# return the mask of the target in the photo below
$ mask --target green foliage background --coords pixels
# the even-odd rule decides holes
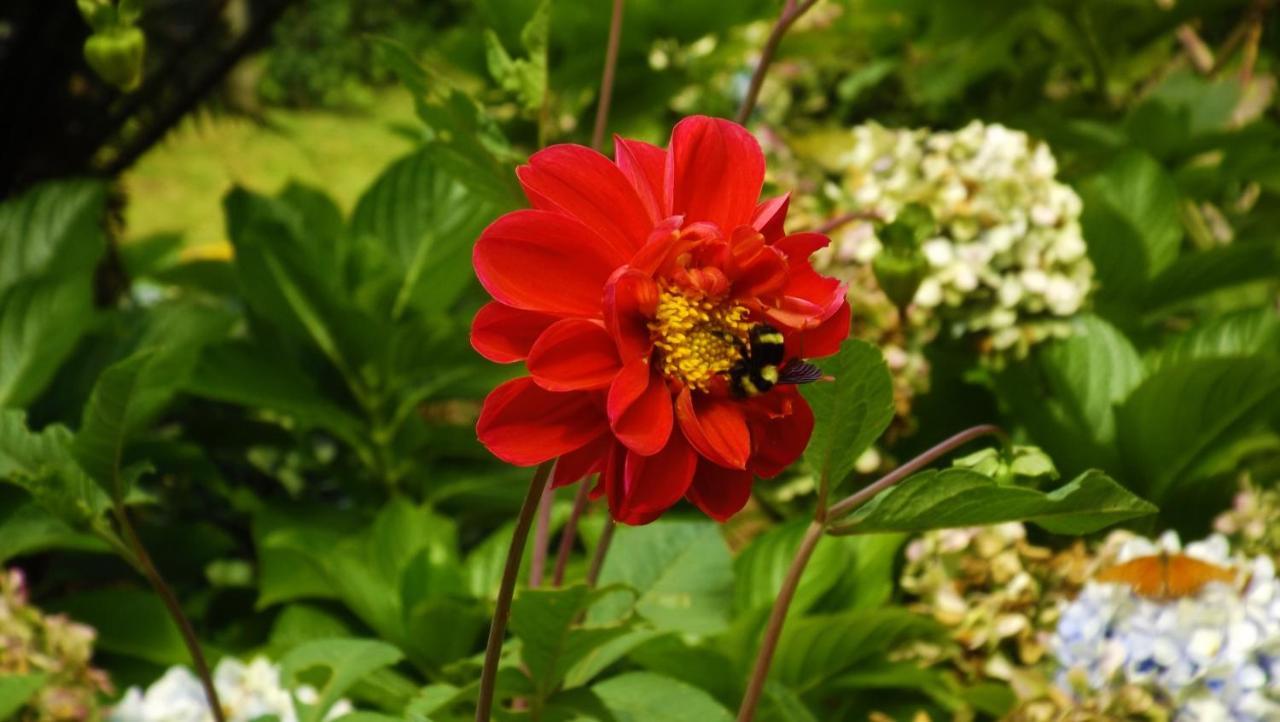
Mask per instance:
[[[464,720],[474,702],[479,653],[527,472],[498,465],[474,439],[476,402],[515,371],[481,362],[467,344],[468,321],[485,298],[470,270],[471,241],[493,217],[524,204],[512,168],[541,143],[587,140],[609,19],[601,2],[515,0],[441,3],[312,1],[279,26],[262,84],[264,98],[287,105],[376,103],[370,84],[396,82],[413,95],[415,122],[398,130],[413,148],[383,169],[347,213],[316,180],[301,176],[274,194],[236,187],[221,200],[230,258],[189,258],[159,239],[117,247],[132,285],[107,304],[93,293],[108,247],[108,182],[70,178],[33,187],[0,205],[0,479],[0,560],[32,569],[37,601],[98,627],[99,659],[123,689],[188,658],[150,588],[115,554],[122,542],[108,509],[127,507],[213,656],[269,653],[293,680],[320,681],[324,703],[346,695],[371,712],[349,720]],[[975,710],[994,717],[1009,700],[937,670],[895,661],[888,652],[908,639],[947,643],[936,624],[901,607],[894,571],[906,535],[931,527],[1030,520],[1049,545],[1117,523],[1200,536],[1232,496],[1242,470],[1264,485],[1280,479],[1280,217],[1280,129],[1270,94],[1241,119],[1256,85],[1241,82],[1237,60],[1211,76],[1193,70],[1175,33],[1185,21],[1219,49],[1253,10],[1248,2],[1028,1],[829,1],[788,36],[754,119],[798,143],[859,122],[957,127],[974,118],[1006,123],[1048,140],[1085,205],[1083,224],[1100,285],[1073,338],[1046,343],[1026,359],[992,371],[960,343],[932,347],[933,391],[918,403],[919,430],[886,451],[900,460],[970,423],[998,422],[1016,439],[1043,447],[1069,482],[999,478],[961,468],[921,473],[843,521],[847,535],[823,540],[797,595],[759,719],[794,722]],[[728,533],[684,508],[647,527],[619,529],[596,591],[581,583],[604,524],[598,513],[584,519],[564,588],[519,594],[499,688],[529,706],[502,719],[699,721],[732,719],[767,614],[814,499],[780,494],[796,478],[819,478],[841,495],[869,481],[853,463],[891,421],[892,388],[879,350],[854,340],[823,366],[839,380],[806,389],[820,424],[803,462],[779,482],[760,484],[760,508]],[[660,143],[681,113],[733,114],[776,3],[627,2],[611,130]],[[1275,79],[1275,18],[1266,15],[1255,75]],[[1236,232],[1230,245],[1212,241],[1201,208],[1222,207]],[[3,684],[0,702],[30,694],[28,686]],[[553,505],[553,532],[569,514],[564,494]]]

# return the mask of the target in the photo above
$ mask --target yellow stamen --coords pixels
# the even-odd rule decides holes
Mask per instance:
[[[746,343],[751,325],[747,308],[726,302],[722,299],[711,299],[690,295],[677,289],[664,286],[660,294],[656,318],[648,324],[654,342],[661,352],[662,371],[667,376],[700,390],[707,390],[712,379],[729,371],[733,364],[741,359],[741,346]]]

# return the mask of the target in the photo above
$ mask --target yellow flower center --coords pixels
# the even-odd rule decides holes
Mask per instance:
[[[656,316],[648,325],[654,342],[661,352],[662,371],[667,377],[679,380],[696,389],[706,391],[714,377],[728,373],[733,364],[742,358],[741,350],[746,342],[751,325],[747,308],[715,299],[694,296],[665,285],[661,290]]]

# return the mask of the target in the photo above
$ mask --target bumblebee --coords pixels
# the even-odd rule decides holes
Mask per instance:
[[[778,384],[800,384],[814,382],[824,377],[819,368],[801,359],[793,359],[784,363],[785,349],[785,340],[782,334],[771,325],[760,323],[749,328],[747,344],[735,338],[741,357],[729,370],[730,388],[737,397],[748,397],[764,394]]]

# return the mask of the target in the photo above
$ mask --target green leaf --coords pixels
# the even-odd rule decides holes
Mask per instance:
[[[1130,150],[1117,157],[1103,172],[1088,179],[1081,188],[1085,203],[1081,222],[1102,287],[1100,293],[1105,297],[1126,299],[1141,298],[1147,282],[1174,262],[1178,255],[1182,233],[1178,212],[1178,193],[1173,181],[1157,161],[1139,151]]]
[[[533,680],[537,698],[544,700],[559,687],[568,671],[595,649],[622,636],[628,631],[627,626],[620,624],[604,626],[575,626],[574,622],[605,590],[592,590],[584,585],[576,585],[565,588],[549,590],[523,589],[513,602],[510,623],[512,631],[522,641],[521,656]]]
[[[74,436],[64,426],[52,425],[35,434],[27,428],[24,411],[0,409],[0,478],[25,489],[38,504],[77,529],[102,514],[110,505],[110,499],[100,486],[75,463],[73,457]]]
[[[352,236],[366,243],[379,243],[385,246],[388,261],[397,280],[392,316],[399,317],[410,305],[429,315],[449,309],[471,281],[470,255],[473,242],[483,228],[501,210],[498,203],[480,192],[441,163],[442,153],[428,146],[398,160],[385,170],[358,202],[351,223]]]
[[[635,596],[627,592],[616,592],[601,599],[589,612],[588,619],[595,623],[620,620],[633,608],[658,629],[700,634],[710,634],[725,628],[732,599],[733,579],[731,556],[717,525],[709,521],[660,521],[641,527],[620,527],[617,531],[599,581],[602,586],[620,584],[635,590]]]
[[[131,405],[150,354],[143,352],[122,360],[104,370],[96,382],[85,409],[81,427],[76,436],[73,448],[74,456],[84,470],[117,502],[122,502],[128,496],[127,477],[119,472],[123,454],[129,431]]]
[[[1170,306],[1192,300],[1209,293],[1246,283],[1280,277],[1280,243],[1269,239],[1253,241],[1238,241],[1226,246],[1186,254],[1176,260],[1153,279],[1143,298],[1144,307],[1150,310],[1163,310]]]
[[[244,342],[231,342],[213,346],[205,349],[185,386],[186,390],[199,396],[258,409],[266,409],[287,415],[305,428],[322,427],[349,444],[357,447],[364,442],[362,422],[333,400],[329,399],[305,371],[284,358],[268,355],[264,349]]]
[[[105,249],[105,239],[102,227],[105,199],[105,185],[100,181],[66,180],[41,184],[17,197],[0,204],[0,256],[4,261],[0,266],[0,294],[22,280],[47,279],[64,279],[90,273]]]
[[[93,318],[90,277],[85,273],[64,278],[21,281],[0,292],[0,406],[26,406],[38,396],[74,348]]]
[[[1153,372],[1185,364],[1195,359],[1225,357],[1280,356],[1280,318],[1270,308],[1257,308],[1237,311],[1209,318],[1169,341],[1163,348],[1149,358],[1147,365]]]
[[[882,657],[885,653],[908,639],[937,637],[943,634],[941,628],[929,618],[901,608],[887,608],[807,617],[789,622],[778,646],[773,667],[774,677],[798,692],[812,690],[864,662]]]
[[[313,705],[294,702],[299,711],[299,722],[321,722],[332,706],[355,684],[376,671],[397,663],[402,659],[401,653],[394,646],[375,640],[338,638],[312,641],[297,646],[280,660],[281,676],[289,687],[296,687],[300,682],[298,674],[319,667],[329,670],[329,677],[318,691],[318,701]]]
[[[29,502],[7,508],[0,504],[0,563],[19,556],[51,549],[70,550],[93,552],[110,552],[109,547],[98,537],[80,531],[37,503]]]
[[[48,608],[65,614],[97,629],[96,648],[100,651],[129,656],[163,666],[190,664],[190,655],[179,631],[160,598],[151,592],[134,589],[105,589],[85,592],[51,602]]]
[[[591,688],[613,715],[613,722],[728,722],[733,719],[729,712],[705,692],[678,680],[646,672],[631,672],[617,676],[596,684]]]
[[[607,641],[591,650],[578,661],[566,672],[564,686],[570,688],[584,686],[611,665],[626,657],[632,651],[668,633],[647,629],[639,629],[625,632],[613,639]]]
[[[46,679],[46,673],[39,672],[27,674],[7,674],[0,677],[0,718],[7,719],[15,719],[17,713],[42,687]]]
[[[991,478],[966,469],[952,469],[922,472],[883,492],[847,518],[848,523],[840,527],[840,531],[871,533],[892,531],[911,532],[1018,521],[1031,522],[1053,533],[1075,535],[1087,534],[1119,522],[1155,513],[1155,507],[1131,493],[1101,472],[1089,471],[1052,492],[1046,493],[1024,487],[1000,485]]]
[[[995,387],[1000,398],[1030,433],[1032,438],[1065,470],[1072,473],[1094,465],[1117,471],[1120,465],[1115,445],[1116,425],[1114,409],[1141,381],[1145,372],[1140,358],[1132,343],[1115,327],[1098,317],[1087,315],[1076,319],[1072,336],[1044,344],[1036,352],[1032,363],[1011,365],[995,376]]]
[[[522,42],[528,52],[528,58],[513,59],[504,48],[498,35],[492,30],[485,30],[486,59],[490,73],[503,89],[515,95],[526,112],[532,114],[539,112],[544,102],[547,84],[547,52],[550,12],[548,0],[541,0],[535,8],[534,14],[525,26],[521,34]]]
[[[1280,362],[1274,357],[1239,357],[1235,358],[1203,358],[1164,368],[1150,376],[1118,409],[1119,441],[1122,452],[1133,476],[1132,483],[1158,502],[1174,484],[1190,480],[1199,464],[1249,431],[1251,427],[1274,413],[1280,394]]]
[[[734,559],[734,608],[739,614],[766,607],[771,607],[778,594],[785,576],[809,522],[799,520],[773,528],[755,539]],[[789,614],[803,614],[838,582],[841,575],[846,573],[852,561],[846,544],[825,542],[817,546],[797,589],[789,610]]]
[[[814,432],[805,453],[805,460],[816,475],[826,480],[834,487],[850,474],[858,457],[876,440],[892,420],[894,413],[892,381],[880,351],[876,347],[859,340],[845,341],[838,355],[814,362],[827,374],[834,377],[834,382],[820,382],[803,387],[804,394],[813,409],[815,420]]]

